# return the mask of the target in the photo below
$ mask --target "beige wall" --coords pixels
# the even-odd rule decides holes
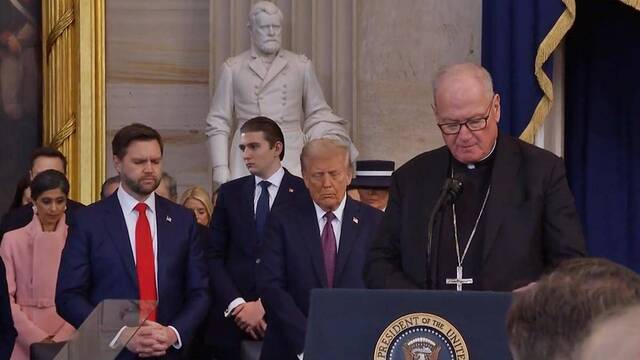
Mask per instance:
[[[422,151],[440,146],[442,141],[431,112],[431,76],[441,64],[470,60],[480,62],[481,1],[395,0],[278,0],[286,18],[283,38],[285,47],[307,54],[315,62],[327,100],[340,116],[352,121],[353,137],[363,159],[381,158],[395,160],[399,165]],[[204,128],[210,93],[209,80],[215,82],[215,73],[221,60],[248,47],[248,38],[244,26],[251,0],[108,0],[107,5],[107,112],[108,143],[118,128],[134,121],[144,122],[160,130],[166,141],[165,168],[179,180],[179,191],[193,184],[210,185]],[[108,155],[108,174],[114,174]],[[351,99],[352,104],[343,104],[345,98]],[[221,22],[209,26],[211,19]]]

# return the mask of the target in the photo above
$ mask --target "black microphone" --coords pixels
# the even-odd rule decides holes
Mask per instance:
[[[463,191],[463,183],[461,175],[454,175],[456,176],[446,178],[442,186],[440,194],[430,214],[428,225],[427,263],[427,279],[429,279],[429,263],[431,260],[431,253],[433,230],[435,219],[437,215],[442,209],[446,205],[452,204]]]

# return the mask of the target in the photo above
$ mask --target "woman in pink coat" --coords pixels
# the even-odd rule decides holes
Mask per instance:
[[[69,340],[75,330],[56,313],[55,302],[55,290],[60,259],[67,235],[67,227],[64,214],[69,187],[69,183],[63,174],[54,170],[48,170],[36,175],[31,184],[31,192],[35,210],[33,220],[24,227],[5,234],[0,246],[0,254],[5,264],[8,288],[13,318],[18,335],[11,359],[15,360],[30,359],[30,344],[37,342],[53,342]]]

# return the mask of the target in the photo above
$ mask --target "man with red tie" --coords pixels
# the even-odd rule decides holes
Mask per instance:
[[[257,271],[258,291],[265,306],[269,321],[262,349],[261,360],[284,360],[302,358],[311,290],[315,288],[364,288],[363,271],[367,249],[382,217],[381,211],[352,199],[346,195],[346,189],[352,177],[352,170],[348,147],[335,140],[327,139],[316,139],[306,144],[301,153],[301,163],[303,179],[311,197],[299,197],[293,202],[272,211],[265,227],[261,261]]]
[[[119,130],[112,142],[114,166],[120,175],[120,187],[114,194],[78,212],[63,251],[57,284],[56,303],[58,313],[77,329],[96,306],[105,299],[128,299],[157,301],[158,305],[127,345],[127,349],[118,358],[127,359],[161,356],[180,358],[182,349],[206,315],[209,304],[207,271],[193,213],[153,193],[161,181],[163,148],[162,139],[156,130],[141,124],[132,124]]]

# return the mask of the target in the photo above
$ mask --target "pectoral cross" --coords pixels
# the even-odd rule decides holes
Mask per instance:
[[[462,285],[468,285],[473,284],[473,279],[471,278],[463,278],[463,270],[462,266],[457,266],[456,269],[457,274],[455,279],[453,278],[447,278],[446,280],[446,284],[449,285],[456,285],[456,291],[462,291]]]

